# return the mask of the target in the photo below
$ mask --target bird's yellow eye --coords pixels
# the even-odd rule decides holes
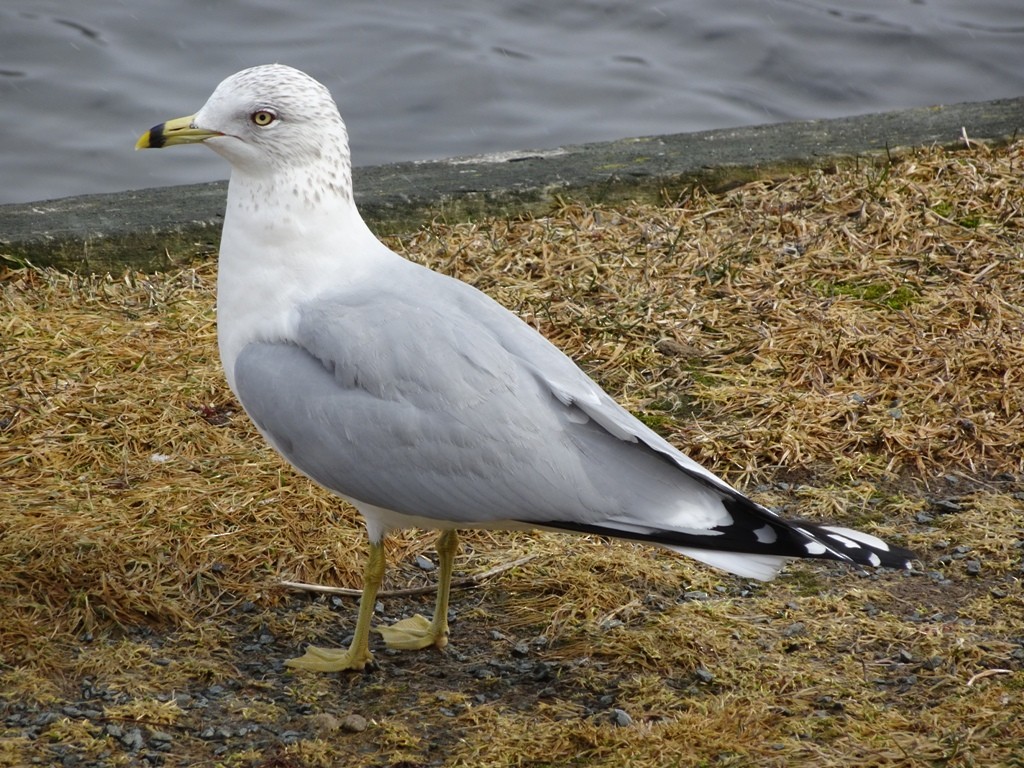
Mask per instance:
[[[267,110],[260,110],[253,113],[251,117],[252,121],[258,126],[263,127],[270,125],[276,118],[275,114]]]

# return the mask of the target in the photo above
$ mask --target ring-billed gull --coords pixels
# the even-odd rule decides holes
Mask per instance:
[[[410,526],[441,529],[439,586],[433,621],[418,615],[378,630],[389,646],[410,649],[447,645],[449,587],[460,528],[540,528],[603,535],[659,544],[734,574],[768,581],[791,558],[821,558],[877,566],[908,567],[912,554],[865,533],[835,526],[787,521],[754,502],[679,451],[621,407],[567,357],[531,327],[475,288],[405,260],[376,239],[354,206],[346,127],[327,88],[304,73],[277,64],[249,68],[224,80],[197,114],[157,125],[138,140],[137,149],[203,142],[232,165],[219,259],[217,317],[220,355],[229,385],[262,434],[297,469],[354,505],[366,520],[370,552],[354,637],[348,649],[310,648],[289,666],[326,671],[363,668],[372,658],[368,643],[372,611],[385,568],[383,539],[390,530]]]

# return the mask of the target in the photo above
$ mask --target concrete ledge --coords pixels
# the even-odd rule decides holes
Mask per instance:
[[[356,198],[365,219],[380,234],[411,231],[437,216],[455,222],[481,216],[545,212],[557,195],[568,195],[594,202],[653,201],[675,196],[696,183],[717,191],[760,178],[777,177],[833,165],[850,157],[876,160],[917,147],[963,145],[963,132],[972,140],[1000,143],[1014,138],[1024,126],[1024,98],[908,110],[883,114],[623,140],[533,152],[525,152],[355,169]],[[226,186],[220,182],[0,206],[0,259],[83,272],[164,269],[217,250]]]

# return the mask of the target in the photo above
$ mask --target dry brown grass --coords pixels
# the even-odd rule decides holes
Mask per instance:
[[[276,586],[281,578],[358,587],[365,551],[358,517],[294,473],[263,444],[226,389],[216,358],[212,263],[174,274],[79,277],[21,269],[5,273],[0,291],[0,571],[4,616],[0,631],[0,674],[5,702],[0,765],[47,764],[75,754],[86,764],[251,765],[1019,765],[1024,736],[1024,228],[1021,168],[1024,146],[917,152],[889,167],[870,166],[746,186],[720,196],[698,192],[660,206],[607,210],[569,201],[542,219],[435,226],[392,244],[400,251],[479,286],[541,329],[634,411],[707,465],[789,514],[836,519],[874,531],[923,554],[917,574],[854,574],[818,564],[796,564],[773,586],[751,586],[647,548],[544,534],[471,533],[457,568],[475,573],[533,552],[537,557],[479,590],[454,596],[453,653],[383,656],[380,669],[363,675],[311,677],[283,672],[278,662],[308,640],[339,642],[354,618],[354,604],[294,596]],[[432,547],[434,533],[406,532],[390,543],[391,587],[425,582],[409,561]],[[321,716],[362,712],[371,722],[360,734],[335,731]],[[148,746],[132,751],[105,727],[142,727]],[[206,726],[256,728],[248,737],[202,738]],[[424,600],[387,601],[390,613],[430,604]],[[171,733],[170,748],[154,748],[153,730]],[[632,726],[613,725],[616,707],[630,714]]]

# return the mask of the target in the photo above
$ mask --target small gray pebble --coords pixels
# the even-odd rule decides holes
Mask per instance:
[[[44,726],[52,723],[59,719],[59,715],[54,712],[43,712],[36,717],[34,724],[38,726]]]
[[[981,573],[981,565],[980,561],[976,560],[968,560],[966,566],[966,571],[968,575],[976,576]]]
[[[436,567],[435,563],[428,558],[421,554],[415,557],[414,563],[416,567],[424,571],[429,572],[434,571]]]
[[[614,724],[619,727],[627,727],[633,725],[633,719],[626,711],[618,708],[613,710],[612,719]]]
[[[345,731],[355,733],[365,731],[368,725],[366,718],[358,714],[353,713],[345,717],[341,724],[341,728]]]
[[[790,638],[802,635],[806,632],[806,625],[802,622],[797,621],[791,624],[782,631],[782,635],[785,637]]]
[[[342,727],[342,721],[334,715],[328,712],[322,712],[309,716],[309,722],[310,728],[322,738],[330,735]],[[239,735],[244,735],[244,729],[240,729]]]
[[[532,674],[532,679],[537,682],[540,682],[548,680],[552,677],[551,666],[543,662],[538,662],[534,668]]]
[[[710,671],[703,667],[699,667],[694,670],[694,676],[700,681],[704,683],[710,683],[714,681],[715,677]]]
[[[132,751],[138,751],[145,745],[141,731],[137,728],[133,728],[122,736],[120,740],[125,747]]]

